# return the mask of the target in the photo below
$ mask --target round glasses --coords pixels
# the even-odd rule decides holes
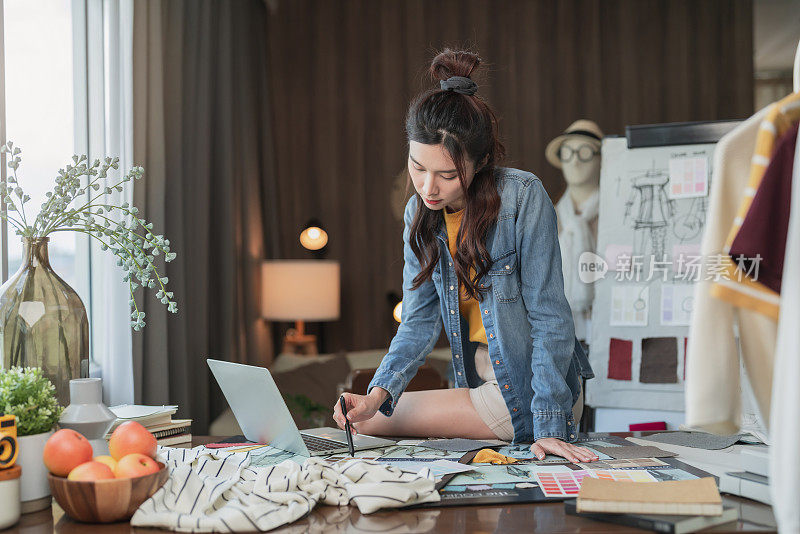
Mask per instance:
[[[561,162],[565,163],[571,161],[572,157],[577,153],[578,159],[583,162],[587,162],[599,154],[599,151],[589,144],[583,144],[576,150],[568,146],[562,145],[559,149],[558,156]]]

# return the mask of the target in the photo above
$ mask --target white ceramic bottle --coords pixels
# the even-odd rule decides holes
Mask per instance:
[[[80,433],[89,440],[93,448],[94,456],[109,454],[108,444],[104,437],[117,418],[102,402],[102,382],[100,378],[83,378],[70,380],[70,404],[63,412],[59,420],[59,427],[72,429]]]

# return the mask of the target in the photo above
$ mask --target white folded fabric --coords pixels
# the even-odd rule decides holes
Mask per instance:
[[[268,467],[250,467],[251,452],[228,452],[197,447],[193,449],[159,448],[159,458],[170,469],[170,476],[166,483],[136,511],[131,520],[132,526],[165,528],[178,531],[205,532],[267,531],[299,519],[311,511],[317,503],[340,506],[355,504],[363,515],[385,508],[395,508],[425,502],[440,501],[433,474],[427,469],[414,473],[370,461],[354,459],[343,464],[332,464],[317,458],[308,458],[302,466],[290,460]]]

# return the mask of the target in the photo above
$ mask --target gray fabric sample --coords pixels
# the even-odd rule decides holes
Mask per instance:
[[[421,442],[419,446],[440,450],[463,452],[467,452],[480,449],[497,447],[497,445],[489,442],[462,438],[450,439],[432,440]]]
[[[634,446],[604,447],[592,446],[592,449],[607,455],[615,459],[629,459],[648,458],[671,457],[677,456],[676,453],[665,451],[654,446],[644,446],[632,445]]]
[[[740,440],[741,434],[726,436],[721,436],[704,432],[670,432],[668,433],[661,433],[645,436],[640,439],[663,443],[709,450],[717,450],[729,447]]]

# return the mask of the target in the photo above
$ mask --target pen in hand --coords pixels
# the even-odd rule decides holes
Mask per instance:
[[[339,402],[342,413],[345,419],[345,430],[350,456],[354,456],[354,447],[352,435],[352,430],[348,419],[347,418],[347,409],[345,400],[344,396],[340,396]]]

